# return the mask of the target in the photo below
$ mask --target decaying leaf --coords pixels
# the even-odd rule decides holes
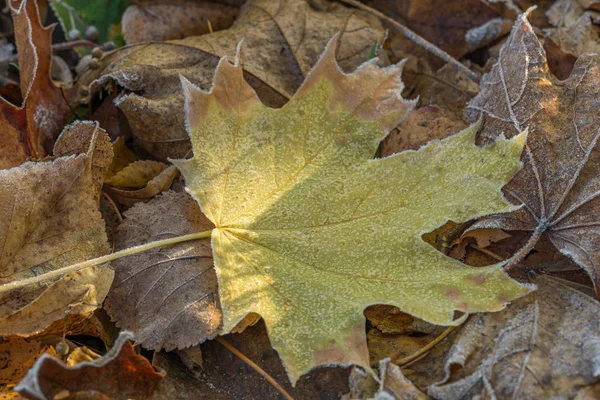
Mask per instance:
[[[483,47],[506,34],[510,31],[511,21],[516,15],[515,10],[510,6],[512,2],[502,1],[456,0],[440,3],[435,0],[404,0],[400,1],[378,0],[365,0],[361,2],[370,5],[403,24],[458,59],[468,53]],[[393,54],[394,59],[404,58],[408,55],[426,58],[438,68],[442,65],[441,60],[435,57],[392,28],[390,29],[391,41],[390,50]]]
[[[181,39],[185,37],[209,33],[211,28],[217,30],[229,28],[232,24],[238,12],[238,7],[226,3],[210,2],[200,2],[188,0],[150,1],[146,1],[139,5],[130,5],[124,13],[121,21],[123,36],[128,44]]]
[[[253,89],[245,82],[239,61],[231,65],[225,58],[219,63],[212,92],[206,93],[184,80],[194,159],[173,161],[183,173],[188,189],[217,228],[212,231],[212,244],[223,312],[223,332],[228,332],[251,311],[264,318],[273,347],[280,353],[292,382],[315,366],[323,364],[356,364],[370,369],[365,338],[364,308],[375,303],[391,304],[425,320],[439,324],[453,324],[453,311],[471,312],[499,310],[509,301],[526,293],[528,289],[507,277],[498,265],[475,270],[443,255],[422,240],[420,236],[450,220],[461,221],[497,210],[515,209],[507,204],[499,190],[521,165],[517,160],[525,140],[524,135],[512,141],[500,140],[485,149],[474,145],[477,124],[444,141],[379,160],[372,159],[379,143],[415,104],[401,98],[401,64],[381,70],[372,62],[363,64],[354,74],[344,74],[335,62],[335,37],[301,88],[281,110],[264,106]]]
[[[10,168],[19,165],[29,158],[39,159],[47,154],[45,147],[50,147],[63,126],[70,111],[64,95],[58,87],[51,81],[50,73],[52,52],[51,47],[51,37],[54,26],[42,27],[36,0],[11,0],[9,4],[13,15],[16,42],[19,56],[20,76],[20,83],[23,101],[23,105],[19,108],[0,97],[0,169]]]
[[[161,162],[146,160],[139,160],[129,164],[109,178],[105,178],[105,184],[122,187],[131,188],[141,188],[147,185],[149,181],[154,178],[167,168],[167,165]]]
[[[384,139],[382,146],[381,153],[382,157],[386,157],[392,154],[407,150],[416,150],[432,140],[443,139],[465,128],[468,125],[458,117],[450,112],[435,106],[426,106],[411,111],[405,120]]]
[[[530,134],[523,157],[524,167],[504,189],[508,199],[515,204],[525,205],[512,213],[487,218],[475,225],[475,228],[485,227],[533,231],[532,244],[546,231],[556,247],[581,265],[597,285],[600,278],[598,268],[600,264],[600,204],[599,200],[600,176],[597,172],[600,164],[600,153],[596,151],[600,130],[600,55],[588,53],[580,56],[569,79],[560,82],[549,72],[544,51],[525,15],[517,20],[510,37],[502,48],[499,60],[490,73],[484,76],[480,94],[470,102],[465,114],[466,120],[476,120],[481,114],[485,114],[485,124],[482,134],[482,141],[494,140],[501,132],[511,137],[529,127]]]
[[[546,30],[546,34],[565,52],[577,56],[587,52],[600,52],[600,46],[600,2],[592,0],[557,0],[547,13],[550,23],[554,27]]]
[[[460,332],[447,357],[445,364],[446,376],[442,382],[429,387],[428,393],[436,399],[451,400],[481,398],[516,399],[572,399],[580,389],[595,382],[600,374],[600,321],[598,317],[600,305],[597,301],[550,278],[540,277],[537,281],[538,291],[515,302],[501,312],[473,316]]]
[[[175,41],[128,46],[106,55],[100,62],[99,68],[83,74],[80,78],[82,85],[91,85],[90,92],[94,93],[103,82],[113,79],[132,93],[119,97],[115,102],[126,116],[135,139],[140,146],[163,162],[169,157],[184,157],[191,149],[184,122],[184,96],[181,90],[180,74],[201,88],[209,89],[213,80],[214,70],[221,56],[235,56],[237,45],[243,40],[241,49],[244,60],[245,77],[268,106],[282,106],[295,92],[322,52],[329,38],[340,32],[337,57],[344,70],[351,71],[368,59],[374,45],[383,42],[385,33],[378,20],[362,12],[339,5],[329,12],[321,12],[314,9],[304,0],[251,0],[246,3],[232,28],[225,30]]]
[[[5,291],[2,285],[18,281],[105,254],[109,251],[103,220],[98,209],[99,196],[103,178],[112,159],[112,149],[107,135],[93,123],[81,122],[68,126],[55,144],[55,154],[60,156],[52,161],[28,162],[14,168],[0,171],[0,286],[0,335],[27,334],[41,330],[57,320],[65,317],[65,312],[86,314],[92,311],[102,302],[111,284],[113,271],[106,265],[87,268],[41,284],[36,283],[19,289]]]
[[[27,373],[28,369],[32,367],[37,359],[43,354],[47,352],[52,355],[56,354],[53,347],[34,339],[30,339],[15,337],[0,338],[0,398],[10,398],[10,392],[14,393],[12,389]]]
[[[140,189],[132,189],[110,186],[105,186],[105,191],[117,202],[125,206],[130,207],[139,202],[144,202],[148,201],[162,192],[169,189],[174,179],[179,176],[178,170],[173,166],[167,166],[163,164],[166,167],[146,183],[145,186]],[[137,179],[142,178],[138,174]],[[133,178],[129,181],[132,182]],[[140,183],[141,179],[137,182]]]
[[[216,336],[221,323],[221,314],[211,250],[207,239],[163,247],[112,262],[116,272],[114,282],[105,304],[107,311],[120,327],[133,331],[137,340],[150,349],[180,349],[194,345]],[[117,250],[165,238],[211,229],[213,225],[202,213],[194,200],[186,193],[167,192],[146,204],[140,203],[125,213],[125,221],[118,229],[116,235]]]
[[[380,385],[379,389],[372,400],[427,400],[429,397],[416,388],[402,373],[402,372],[398,366],[390,362],[388,358],[381,361],[379,368],[380,372]]]
[[[105,395],[108,399],[120,400],[137,399],[144,400],[150,397],[164,375],[156,372],[148,360],[142,356],[136,354],[129,340],[133,337],[130,332],[125,331],[121,333],[113,348],[102,357],[93,361],[84,361],[72,366],[67,366],[61,361],[44,353],[29,371],[26,377],[14,389],[27,399],[40,400],[53,399],[59,393],[64,396],[70,395],[74,398],[84,398],[76,395],[99,396]]]
[[[413,385],[403,374],[400,368],[391,362],[389,358],[385,358],[379,364],[379,377],[377,378],[356,368],[352,372],[349,378],[350,393],[342,397],[342,400],[426,400],[430,398]]]

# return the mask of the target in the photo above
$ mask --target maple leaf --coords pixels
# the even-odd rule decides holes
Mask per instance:
[[[516,301],[502,312],[475,316],[462,328],[447,354],[444,362],[446,374],[442,381],[430,386],[427,392],[436,399],[451,400],[459,399],[486,398],[494,394],[497,399],[519,398],[540,399],[544,398],[573,399],[582,386],[591,385],[597,381],[600,344],[600,323],[597,317],[600,305],[596,300],[551,278],[542,276],[537,279],[538,290],[532,294]]]
[[[54,26],[43,27],[40,18],[36,1],[32,0],[11,0],[10,5],[15,27],[15,37],[19,55],[20,83],[23,100],[23,105],[19,108],[0,97],[0,164],[0,168],[9,168],[20,164],[30,157],[37,159],[44,157],[46,153],[44,146],[50,146],[66,120],[70,109],[60,88],[51,81],[50,73],[52,52],[51,47],[51,37]]]
[[[571,257],[588,273],[597,288],[599,283],[600,247],[599,191],[600,177],[597,172],[600,161],[597,150],[597,142],[600,135],[600,55],[587,53],[579,57],[568,80],[560,81],[550,73],[543,48],[524,14],[517,20],[510,36],[500,51],[499,62],[483,77],[480,94],[469,103],[464,116],[470,121],[478,119],[481,114],[485,114],[485,125],[481,135],[483,141],[493,140],[501,131],[510,136],[518,134],[528,126],[530,132],[526,149],[523,155],[524,166],[504,189],[508,199],[515,204],[523,204],[523,207],[511,213],[489,217],[477,223],[473,228],[489,227],[513,230],[525,230],[534,231],[530,240],[521,253],[522,257],[535,245],[544,231],[562,253]]]
[[[16,334],[25,335],[42,330],[58,319],[63,318],[68,308],[72,314],[87,314],[94,310],[109,290],[114,272],[105,264],[46,280],[43,285],[31,284],[9,290],[12,284],[19,284],[29,279],[93,257],[101,256],[109,251],[104,225],[98,206],[103,178],[111,162],[112,150],[108,136],[94,123],[84,123],[80,122],[67,127],[56,143],[54,149],[56,159],[44,162],[27,162],[15,168],[0,171],[0,284],[3,290],[0,296],[0,335]]]
[[[444,255],[420,239],[422,234],[444,224],[447,220],[462,221],[489,213],[515,209],[506,202],[499,188],[520,168],[519,158],[525,135],[480,149],[474,143],[477,124],[443,141],[383,159],[372,160],[379,143],[415,104],[401,98],[401,64],[381,70],[371,61],[352,74],[343,74],[335,60],[335,36],[302,87],[281,110],[265,107],[244,79],[242,66],[220,60],[212,90],[207,94],[184,80],[194,159],[173,161],[183,173],[189,191],[215,226],[211,237],[223,316],[223,332],[228,332],[251,311],[263,316],[274,348],[280,353],[292,382],[316,365],[353,363],[370,369],[365,337],[364,307],[377,303],[390,304],[435,324],[453,324],[453,311],[473,312],[499,310],[509,301],[526,293],[530,289],[508,278],[498,265],[474,269]]]

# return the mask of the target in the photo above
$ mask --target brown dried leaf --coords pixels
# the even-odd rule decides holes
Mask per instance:
[[[558,0],[554,4],[547,12],[548,19],[553,28],[547,29],[545,32],[551,40],[555,43],[565,52],[577,56],[587,52],[600,52],[600,5],[600,1],[590,0]]]
[[[191,346],[217,335],[221,322],[221,313],[217,290],[217,282],[214,270],[210,241],[206,239],[159,248],[112,262],[116,269],[115,280],[105,304],[107,311],[120,327],[134,332],[137,340],[147,348],[172,350]],[[167,192],[146,204],[138,204],[125,213],[126,219],[116,233],[117,250],[172,236],[177,236],[211,229],[212,225],[204,215],[193,198],[186,193]]]
[[[408,62],[402,77],[406,82],[406,88],[404,92],[405,97],[413,98],[418,96],[420,107],[431,105],[439,107],[452,113],[457,117],[461,116],[464,108],[469,101],[479,92],[479,85],[468,78],[449,65],[446,65],[437,71],[433,72],[429,71],[420,64]]]
[[[119,137],[112,145],[114,155],[113,160],[106,174],[106,179],[113,177],[117,173],[133,162],[138,161],[138,157],[128,148],[123,137]]]
[[[376,380],[372,375],[368,375],[363,372],[356,369],[353,370],[349,379],[349,384],[351,392],[342,397],[342,400],[426,400],[430,398],[413,385],[411,381],[404,376],[400,368],[388,359],[384,359],[379,364],[379,378]]]
[[[21,395],[29,399],[42,400],[51,399],[58,394],[64,395],[77,396],[81,394],[100,396],[91,398],[100,398],[104,396],[113,400],[141,399],[145,400],[151,396],[162,378],[163,374],[156,372],[148,360],[142,356],[136,354],[129,340],[133,337],[130,332],[123,332],[117,340],[114,347],[102,357],[90,362],[81,362],[71,367],[66,365],[61,361],[48,355],[43,355],[29,371],[26,377],[15,388]]]
[[[175,166],[170,165],[149,181],[146,186],[140,189],[133,190],[129,190],[117,187],[109,186],[105,186],[105,192],[114,200],[120,204],[129,208],[139,202],[147,202],[159,194],[169,189],[174,179],[179,175],[179,171]]]
[[[47,352],[52,355],[56,355],[54,348],[38,340],[21,338],[15,336],[0,339],[0,399],[3,395],[9,397],[11,391],[14,398],[18,395],[11,390],[27,373],[28,369],[32,367],[37,359],[43,354]]]
[[[503,1],[457,0],[440,3],[436,0],[404,0],[400,1],[378,0],[368,0],[363,2],[379,10],[388,16],[402,23],[453,56],[458,59],[470,52],[486,46],[492,41],[501,37],[510,31],[510,20],[516,16],[516,12]],[[394,56],[394,61],[412,55],[428,59],[437,69],[443,65],[442,61],[432,56],[425,50],[416,45],[392,28],[390,32],[392,43],[391,50]]]
[[[412,382],[403,375],[400,367],[390,362],[388,358],[380,362],[379,371],[380,369],[380,386],[378,391],[372,400],[426,400],[430,398],[414,386]]]
[[[367,60],[374,45],[383,41],[385,33],[378,20],[362,12],[339,5],[328,12],[316,11],[304,0],[250,0],[244,7],[234,25],[229,29],[201,36],[195,36],[176,41],[129,46],[108,54],[100,60],[99,69],[89,71],[81,76],[82,85],[89,85],[92,93],[98,90],[100,84],[113,79],[133,93],[119,97],[116,103],[128,119],[134,138],[141,147],[160,160],[170,158],[184,158],[191,148],[184,121],[184,99],[179,76],[183,76],[199,87],[208,90],[212,85],[214,70],[222,56],[233,58],[241,40],[241,57],[244,61],[245,77],[265,104],[275,107],[281,106],[294,94],[322,53],[328,41],[334,34],[339,33],[337,59],[344,70],[350,71]]]
[[[546,231],[553,243],[561,252],[573,258],[597,284],[599,279],[600,253],[600,204],[599,200],[600,176],[597,172],[600,165],[600,153],[596,151],[600,128],[600,54],[587,54],[580,56],[569,79],[561,82],[550,73],[543,48],[524,14],[518,20],[509,39],[502,48],[499,61],[483,79],[480,94],[470,102],[464,114],[467,120],[473,121],[485,114],[485,125],[480,137],[487,143],[502,133],[512,136],[528,128],[529,132],[527,148],[522,157],[524,166],[504,189],[507,198],[515,204],[525,204],[522,208],[512,213],[489,217],[475,225],[472,229],[484,227],[534,231],[533,241]]]
[[[123,14],[121,23],[123,35],[128,44],[133,44],[154,41],[161,41],[179,39],[190,36],[206,34],[210,32],[209,25],[214,30],[226,29],[231,26],[240,8],[230,5],[211,2],[201,2],[186,0],[169,0],[166,4],[148,1],[139,5],[130,5]]]
[[[416,150],[430,141],[447,137],[466,128],[467,124],[455,115],[436,106],[426,106],[410,112],[405,120],[386,137],[382,144],[382,156],[386,157],[392,154],[407,150]]]
[[[55,138],[66,121],[70,110],[61,89],[52,82],[50,74],[52,53],[51,46],[51,37],[54,26],[44,28],[41,23],[36,0],[11,0],[10,5],[14,22],[16,42],[19,56],[20,78],[23,106],[17,107],[0,97],[0,165],[0,169],[10,168],[20,164],[28,158],[40,159],[47,154],[46,149],[51,148]]]
[[[112,156],[112,150],[107,135],[93,123],[75,123],[66,128],[56,144],[55,153],[63,156],[51,161],[34,163],[30,162],[8,170],[0,170],[0,278],[0,285],[25,279],[85,260],[106,254],[108,250],[104,225],[98,207],[101,183]],[[0,335],[29,334],[41,330],[64,316],[67,309],[74,314],[86,314],[94,310],[107,293],[114,273],[107,265],[101,265],[72,273],[41,285],[37,283],[18,289],[0,292]]]
[[[132,188],[142,188],[148,184],[153,179],[166,169],[167,165],[161,162],[146,160],[142,160],[138,161],[134,161],[110,177],[105,179],[105,184],[121,187]]]
[[[476,315],[463,327],[447,356],[445,364],[446,376],[442,383],[429,386],[428,393],[438,400],[482,398],[515,399],[519,398],[534,399],[571,399],[582,388],[595,382],[600,374],[600,321],[597,316],[600,310],[600,305],[597,301],[550,278],[541,277],[536,281],[539,291],[518,300],[501,312]]]

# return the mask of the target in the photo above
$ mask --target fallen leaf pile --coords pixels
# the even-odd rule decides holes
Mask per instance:
[[[599,167],[600,107],[599,2],[586,0],[532,1],[461,1],[295,0],[136,1],[6,0],[0,46],[0,398],[13,399],[453,399],[600,399],[600,272]]]

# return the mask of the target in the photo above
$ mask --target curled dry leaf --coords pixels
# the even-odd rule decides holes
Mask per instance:
[[[243,68],[222,58],[217,69],[213,88],[209,94],[184,81],[194,158],[174,161],[185,177],[187,188],[216,227],[211,234],[223,316],[223,332],[228,332],[251,311],[264,318],[273,347],[280,353],[292,382],[318,364],[354,364],[370,369],[365,337],[364,307],[377,303],[389,304],[436,324],[452,324],[454,311],[472,312],[502,309],[507,301],[525,294],[529,289],[508,278],[497,265],[475,270],[447,257],[423,241],[420,236],[450,220],[463,221],[485,213],[514,209],[506,203],[500,189],[519,167],[518,158],[525,140],[524,134],[515,140],[501,140],[483,149],[474,145],[477,124],[444,141],[382,159],[372,160],[380,142],[415,105],[401,98],[401,64],[382,70],[372,62],[363,64],[354,74],[344,74],[335,61],[335,37],[295,97],[280,110],[265,106],[243,77]]]
[[[139,160],[129,164],[112,176],[105,179],[105,184],[121,187],[132,188],[141,188],[145,186],[154,178],[167,168],[167,165],[161,162],[145,160]]]
[[[485,115],[485,125],[481,135],[482,141],[489,142],[502,133],[511,137],[528,128],[530,133],[523,157],[524,166],[504,189],[507,198],[515,204],[525,205],[512,213],[485,218],[471,229],[482,227],[533,231],[528,247],[536,243],[542,233],[547,233],[553,244],[563,253],[573,258],[589,275],[597,286],[600,276],[600,176],[597,172],[600,165],[600,154],[597,150],[597,143],[600,136],[600,55],[587,53],[579,57],[568,80],[560,81],[550,73],[543,48],[526,17],[522,15],[515,24],[511,35],[500,51],[499,61],[482,80],[481,91],[469,104],[465,112],[466,119],[472,121]]]
[[[216,31],[230,27],[238,13],[239,7],[213,2],[201,2],[186,0],[170,0],[166,2],[146,1],[142,4],[129,6],[123,15],[121,25],[124,38],[128,44],[181,39],[185,37],[210,33],[210,28]]]
[[[214,70],[221,56],[235,56],[237,45],[243,40],[241,47],[244,60],[245,76],[264,102],[270,106],[280,107],[294,94],[322,52],[329,38],[339,32],[339,46],[336,56],[345,70],[352,70],[367,60],[374,45],[382,42],[385,32],[377,19],[358,11],[340,5],[329,12],[321,12],[311,8],[305,0],[249,0],[231,28],[201,36],[190,37],[176,41],[128,46],[106,55],[100,62],[99,69],[87,71],[80,78],[82,85],[91,85],[90,92],[95,93],[100,84],[112,79],[133,93],[119,97],[115,103],[124,113],[131,127],[134,138],[140,146],[157,158],[164,161],[169,157],[184,157],[191,149],[184,122],[184,96],[181,89],[180,75],[202,88],[209,89],[213,80]]]
[[[163,247],[114,261],[116,271],[115,280],[105,303],[105,307],[118,326],[133,331],[136,337],[146,348],[155,349],[165,348],[169,350],[188,347],[216,336],[221,323],[221,313],[217,290],[217,281],[213,266],[212,253],[208,239]],[[125,220],[118,229],[116,235],[117,250],[157,240],[211,229],[213,225],[201,212],[196,202],[186,193],[167,192],[146,204],[138,204],[125,213]]]
[[[23,105],[19,108],[0,97],[0,169],[10,168],[19,165],[29,158],[38,159],[42,158],[47,154],[46,149],[51,147],[56,137],[65,123],[70,111],[65,96],[57,86],[52,82],[50,74],[52,53],[51,46],[51,37],[54,26],[42,27],[36,0],[10,0],[10,7],[13,17],[16,42],[19,56],[20,78]]]
[[[595,300],[550,278],[541,277],[536,281],[539,290],[515,302],[501,312],[473,316],[460,332],[448,354],[445,362],[446,376],[442,382],[429,387],[428,393],[436,399],[450,400],[481,398],[516,399],[571,399],[583,387],[593,384],[600,375],[600,322],[598,318],[600,304]]]
[[[162,378],[163,374],[156,372],[148,360],[142,356],[136,354],[132,345],[129,341],[132,337],[131,333],[126,331],[121,333],[114,346],[110,351],[100,358],[93,361],[84,361],[72,366],[67,366],[61,361],[44,353],[29,371],[27,375],[14,389],[27,399],[40,400],[53,399],[57,394],[72,396],[76,398],[85,398],[77,395],[97,396],[117,400],[139,399],[144,400],[150,398]]]
[[[169,189],[174,179],[179,176],[179,171],[173,166],[167,166],[162,163],[159,163],[166,167],[155,176],[147,182],[143,188],[130,190],[130,189],[105,185],[105,192],[113,199],[119,203],[127,207],[130,207],[139,202],[144,202],[148,201],[160,193]],[[138,164],[138,166],[133,167],[135,171],[142,164]],[[150,172],[149,168],[146,172]],[[125,172],[131,172],[130,170]]]
[[[113,271],[106,265],[87,268],[46,282],[9,290],[10,283],[16,282],[85,260],[106,254],[109,250],[103,221],[98,210],[99,198],[102,181],[112,157],[112,149],[107,135],[93,123],[83,123],[69,125],[58,139],[54,152],[60,156],[52,161],[38,162],[29,162],[8,170],[0,170],[0,278],[0,335],[27,334],[39,331],[65,316],[65,312],[86,314],[92,311],[102,302],[111,284]]]

